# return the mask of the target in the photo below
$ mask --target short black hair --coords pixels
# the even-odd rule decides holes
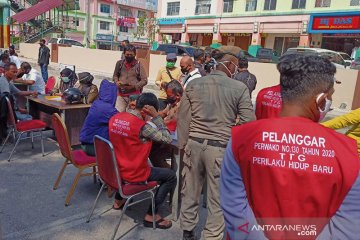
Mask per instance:
[[[127,52],[134,52],[136,55],[136,47],[133,45],[130,44],[124,47],[124,53]]]
[[[123,40],[123,42],[127,45],[131,44],[130,43],[129,40]]]
[[[5,53],[4,53],[0,55],[0,60],[3,61],[9,59],[9,55]]]
[[[183,91],[184,91],[182,86],[177,80],[173,80],[171,81],[165,85],[165,89],[168,90],[166,89],[170,89],[172,90],[174,94],[180,94],[181,96],[183,95]]]
[[[43,42],[45,45],[46,41],[45,39],[44,39],[40,39],[40,42]]]
[[[239,59],[239,63],[238,64],[239,68],[248,68],[248,59],[246,57],[242,56],[241,56],[237,59]]]
[[[205,57],[205,51],[201,49],[197,48],[196,50],[195,48],[193,55],[194,55],[194,59],[196,60],[200,60],[201,58]]]
[[[28,62],[22,62],[21,64],[21,68],[26,69],[30,69],[30,71],[32,67],[31,66]]]
[[[4,69],[5,71],[9,71],[11,66],[15,66],[13,67],[17,68],[16,64],[12,62],[8,63],[4,65]]]
[[[280,62],[278,63],[277,68],[280,73],[281,94],[283,102],[292,102],[305,100],[309,97],[313,96],[322,92],[328,92],[334,85],[334,76],[336,72],[336,68],[329,60],[314,54],[305,55],[299,54],[287,54],[280,58]]]
[[[136,107],[137,109],[141,109],[146,105],[153,106],[158,112],[159,108],[159,103],[157,97],[152,93],[148,92],[146,93],[142,93],[136,101]]]

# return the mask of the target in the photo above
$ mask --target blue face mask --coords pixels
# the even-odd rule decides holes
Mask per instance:
[[[70,81],[69,77],[61,77],[61,79],[64,83],[68,83]]]

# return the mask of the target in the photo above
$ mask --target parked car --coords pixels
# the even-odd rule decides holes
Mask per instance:
[[[279,62],[279,58],[277,52],[272,49],[268,48],[259,48],[256,55],[257,62],[268,62],[277,63]]]
[[[353,60],[348,54],[343,52],[339,52],[340,55],[345,62],[350,64],[351,65],[353,61]]]
[[[157,51],[162,51],[166,53],[166,54],[170,53],[174,53],[178,55],[176,56],[181,56],[188,55],[192,57],[193,57],[193,53],[195,49],[195,48],[188,46],[184,46],[172,44],[159,44]]]
[[[72,39],[62,38],[51,38],[48,43],[51,44],[61,44],[70,45],[76,47],[84,47],[84,45],[77,41]]]
[[[257,62],[260,60],[255,57],[251,55],[246,51],[244,50],[240,50],[238,57],[245,57],[247,58],[249,62]]]
[[[352,64],[348,62],[345,62],[340,53],[330,50],[326,49],[316,48],[289,48],[286,52],[285,54],[297,53],[300,54],[315,54],[319,56],[323,57],[330,60],[337,68],[341,68],[344,69],[350,66]]]
[[[350,68],[353,69],[360,70],[360,58],[356,58],[358,59],[355,59],[352,63]]]

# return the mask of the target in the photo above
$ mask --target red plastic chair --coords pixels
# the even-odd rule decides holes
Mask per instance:
[[[32,144],[32,148],[34,148],[34,132],[40,132],[41,142],[42,156],[44,156],[44,151],[43,136],[42,131],[45,130],[46,124],[45,122],[38,120],[32,120],[22,121],[16,122],[13,109],[12,108],[10,101],[7,97],[5,97],[7,102],[8,110],[8,117],[7,115],[8,120],[7,120],[9,128],[10,128],[7,136],[1,148],[0,153],[2,153],[6,143],[11,135],[13,134],[15,140],[17,134],[17,139],[8,159],[9,162],[20,140],[27,139],[30,137],[21,138],[24,133],[30,133],[31,142]]]
[[[85,176],[94,176],[94,183],[96,183],[96,158],[88,155],[82,150],[72,150],[69,137],[68,132],[65,125],[58,114],[56,112],[52,117],[52,124],[59,146],[61,152],[65,159],[65,161],[60,171],[57,179],[54,185],[53,189],[55,190],[57,189],[64,172],[68,164],[73,164],[79,170],[74,180],[71,188],[66,198],[65,202],[65,206],[69,205],[71,198],[74,192],[80,177]],[[88,173],[82,173],[85,169],[92,168],[92,172]]]
[[[147,182],[147,184],[122,184],[122,182],[114,152],[113,146],[111,142],[101,137],[96,135],[94,138],[95,149],[98,169],[99,177],[104,183],[101,188],[96,198],[94,203],[90,214],[87,220],[89,222],[95,208],[100,195],[102,192],[105,186],[109,186],[116,191],[118,191],[122,198],[127,199],[126,201],[118,223],[117,224],[114,232],[111,239],[114,239],[120,225],[123,215],[128,207],[134,205],[150,198],[152,201],[153,229],[157,228],[156,227],[155,218],[155,196],[154,192],[158,186],[158,183],[155,181]],[[147,193],[151,196],[146,197],[134,202],[130,202],[133,198],[143,193]]]
[[[50,76],[52,77],[49,77],[46,83],[45,89],[45,93],[47,94],[51,94],[49,93],[53,90],[56,80],[54,76]]]

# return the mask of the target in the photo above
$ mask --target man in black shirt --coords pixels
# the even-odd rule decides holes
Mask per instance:
[[[242,82],[247,86],[249,90],[250,98],[253,91],[256,87],[257,81],[256,76],[252,74],[248,71],[248,61],[246,57],[239,57],[239,62],[238,66],[239,66],[238,70],[239,72],[235,77],[234,79]]]
[[[205,58],[205,51],[201,49],[196,49],[194,52],[194,61],[195,69],[196,67],[199,71],[202,77],[207,75],[207,74],[204,68]]]

